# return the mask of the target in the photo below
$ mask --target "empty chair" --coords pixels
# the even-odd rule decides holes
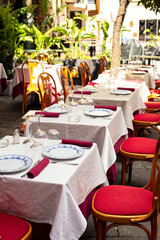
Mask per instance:
[[[38,87],[40,92],[41,98],[41,110],[42,110],[47,107],[54,103],[58,103],[58,97],[56,83],[52,75],[51,75],[48,73],[44,72],[40,74],[38,78]]]
[[[149,102],[144,102],[146,106],[146,107],[145,111],[148,112],[152,113],[159,112],[160,110],[160,102],[148,101]]]
[[[1,211],[0,216],[0,239],[3,240],[31,240],[32,238],[32,228],[29,222],[28,222],[23,219],[13,215],[6,213],[2,213]]]
[[[73,83],[73,81],[72,75],[70,71],[67,67],[61,67],[60,71],[61,79],[62,86],[64,94],[64,102],[65,102],[67,97],[69,93],[69,85],[73,91],[74,88]]]
[[[101,240],[105,240],[106,238],[107,231],[113,227],[120,225],[128,225],[135,226],[139,227],[145,231],[147,235],[149,240],[157,240],[158,227],[159,213],[159,203],[160,173],[160,169],[156,177],[156,168],[157,160],[159,155],[160,141],[160,136],[155,149],[150,179],[150,189],[148,190],[136,187],[116,185],[112,185],[103,187],[98,190],[95,194],[92,201],[92,212],[97,238],[95,239]],[[143,225],[140,223],[150,221],[151,223],[151,232]]]
[[[85,61],[81,61],[80,66],[80,71],[82,82],[82,87],[86,86],[88,82],[91,82],[91,76],[90,69],[88,65]]]
[[[128,177],[128,181],[131,182],[132,168],[133,161],[134,162],[141,161],[152,162],[154,154],[155,147],[157,142],[157,140],[149,138],[141,137],[132,137],[127,139],[121,144],[120,149],[120,158],[122,165],[121,180],[121,184],[123,185],[126,183],[125,182],[126,173],[129,171]],[[149,185],[147,184],[145,187],[146,187]]]
[[[48,64],[52,64],[52,61],[51,56],[50,58],[47,54],[41,53],[39,54],[34,58],[39,61],[48,62]]]
[[[103,71],[108,69],[108,63],[105,57],[103,56],[101,56],[99,60],[99,66],[100,68],[99,73],[102,73]]]
[[[153,128],[157,130],[158,132],[159,133],[160,133],[160,129],[157,127],[160,126],[160,114],[152,113],[142,113],[140,114],[136,114],[134,117],[133,121],[134,131],[133,136],[140,136],[142,132],[145,128]]]
[[[33,92],[37,94],[38,94],[40,103],[41,101],[40,93],[39,91],[37,83],[38,75],[42,72],[44,72],[44,68],[42,64],[38,61],[34,60],[30,60],[25,62],[22,64],[22,71],[23,79],[22,83],[23,91],[23,97],[22,112],[24,115],[24,109],[28,108],[27,107],[27,98],[28,94]],[[27,72],[28,73],[29,71],[29,76],[28,76]],[[27,70],[28,67],[28,72]]]

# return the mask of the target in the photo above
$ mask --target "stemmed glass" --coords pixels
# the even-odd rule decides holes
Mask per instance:
[[[69,105],[72,106],[76,106],[79,105],[75,102],[74,97],[74,91],[72,90],[70,90],[71,98],[71,102],[69,102]]]
[[[56,129],[49,129],[46,134],[47,138],[47,139],[54,140],[55,140],[55,144],[56,144],[60,143],[58,141],[59,135],[59,131]]]
[[[33,137],[35,138],[44,139],[46,138],[46,132],[41,129],[40,126],[40,118],[45,115],[41,114],[38,114],[37,116],[38,118],[38,130],[37,128],[36,132],[33,133]]]
[[[78,105],[85,105],[86,103],[86,101],[83,97],[83,90],[81,90],[81,98],[78,102]]]

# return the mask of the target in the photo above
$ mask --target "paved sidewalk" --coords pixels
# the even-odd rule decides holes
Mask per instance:
[[[0,96],[0,138],[4,137],[6,135],[12,135],[14,129],[16,128],[20,130],[20,129],[23,124],[25,120],[22,114],[21,115],[22,107],[22,96],[17,97],[13,102],[12,98],[8,96]],[[144,240],[148,239],[144,231],[140,230],[139,228],[122,226],[120,227],[111,229],[108,233],[108,235],[106,239],[111,240],[135,240],[137,239]],[[137,164],[133,166],[133,174],[132,181],[133,185],[137,186],[141,186],[145,184],[149,176],[150,164],[149,164],[138,162]],[[92,219],[92,217],[90,217],[88,221],[88,225],[86,230],[82,237],[79,239],[84,240],[95,240],[96,236]],[[120,184],[121,168],[121,164],[119,159],[117,159],[116,163],[117,171],[116,182],[113,184]],[[151,137],[157,139],[158,135],[154,132],[146,132],[146,137]],[[27,106],[29,107],[27,108],[33,110],[40,110],[40,105],[36,105],[35,104]],[[158,240],[160,240],[160,223],[159,226]],[[150,226],[150,224],[146,222],[145,226]],[[66,239],[62,239],[60,240],[64,240]]]

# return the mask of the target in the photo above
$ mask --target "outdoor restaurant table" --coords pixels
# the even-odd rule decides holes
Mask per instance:
[[[13,87],[12,98],[15,99],[18,95],[22,93],[22,83],[23,79],[22,70],[22,65],[21,65],[16,68],[13,78]],[[44,71],[52,75],[56,82],[57,90],[57,92],[60,92],[62,88],[60,80],[60,70],[61,64],[50,65],[44,64],[43,63],[44,67]],[[24,73],[26,77],[25,76],[26,82],[27,83],[31,82],[30,81],[29,72],[27,66],[24,66]],[[38,77],[38,76],[41,72],[40,73],[41,69],[40,67],[40,71],[37,71],[37,79]]]
[[[132,124],[133,117],[133,113],[138,110],[141,109],[146,108],[145,104],[143,102],[147,100],[147,96],[149,96],[149,90],[145,84],[144,82],[137,83],[137,82],[128,80],[130,81],[125,81],[119,82],[117,87],[121,87],[128,88],[126,87],[135,88],[135,91],[130,94],[126,95],[117,95],[110,93],[109,89],[105,90],[102,88],[98,88],[97,86],[97,92],[94,92],[89,95],[87,94],[83,94],[83,98],[85,98],[92,99],[96,105],[105,105],[118,106],[122,108],[123,113],[127,128],[133,130],[133,122]],[[73,97],[70,93],[67,98],[69,99],[66,101],[71,101],[72,97],[76,102],[81,98],[81,94],[74,94],[74,96]],[[98,80],[94,80],[93,83],[98,83]]]
[[[57,129],[59,132],[59,139],[65,138],[68,139],[74,139],[78,140],[91,141],[97,143],[103,165],[106,174],[110,167],[114,164],[116,160],[116,156],[114,146],[120,138],[127,135],[128,133],[122,111],[119,106],[115,112],[114,110],[112,115],[108,117],[101,117],[93,118],[85,115],[82,106],[72,106],[72,113],[78,113],[81,118],[79,122],[75,122],[67,120],[70,113],[60,114],[58,118],[46,117],[41,117],[40,122],[40,128],[44,131],[51,129]],[[25,136],[29,136],[29,128],[33,133],[38,127],[37,117],[33,117],[26,123]],[[84,106],[84,110],[88,107]]]
[[[33,222],[42,223],[46,223],[51,225],[50,238],[52,240],[59,239],[74,240],[78,240],[85,230],[87,222],[79,207],[84,201],[88,194],[94,189],[101,184],[107,184],[106,177],[97,146],[95,143],[90,149],[84,149],[84,153],[81,157],[68,161],[71,163],[77,163],[80,165],[68,165],[63,162],[53,163],[49,163],[38,176],[32,179],[27,177],[23,178],[20,177],[28,170],[7,174],[0,174],[0,211],[8,212]],[[31,150],[29,144],[22,144],[24,137],[20,138],[20,144],[12,144],[12,135],[4,137],[10,140],[9,146],[1,149],[1,155],[9,154],[22,154],[31,158]],[[40,151],[38,157],[33,159],[34,163],[38,159],[44,159]],[[46,143],[50,143],[48,139]],[[53,139],[51,144],[53,144]]]
[[[8,85],[7,81],[7,77],[4,67],[2,63],[0,63],[0,83],[2,90],[3,93],[4,91],[7,87]]]

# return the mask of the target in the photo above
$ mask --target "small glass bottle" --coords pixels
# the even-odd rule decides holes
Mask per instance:
[[[19,144],[20,142],[20,138],[19,134],[18,129],[15,129],[13,133],[13,144]]]

